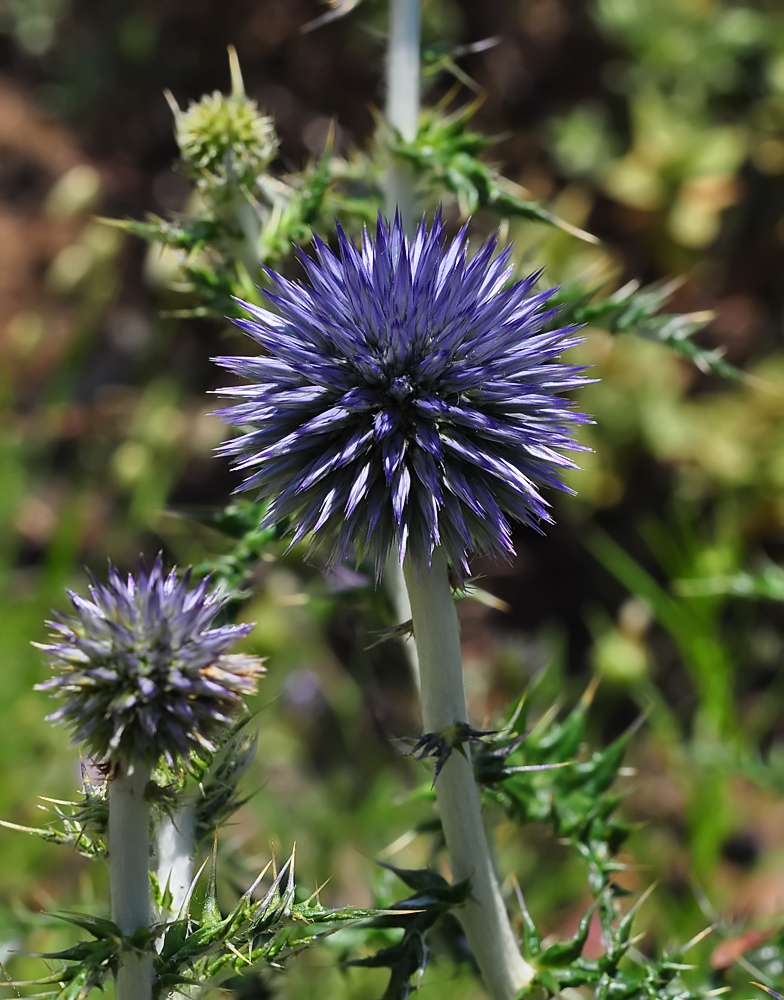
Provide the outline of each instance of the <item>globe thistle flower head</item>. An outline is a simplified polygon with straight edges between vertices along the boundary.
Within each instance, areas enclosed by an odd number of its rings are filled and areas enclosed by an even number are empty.
[[[510,520],[537,527],[552,520],[540,486],[564,489],[562,471],[576,466],[563,452],[575,448],[574,429],[585,420],[560,393],[586,383],[582,368],[556,360],[575,340],[573,327],[547,329],[557,311],[546,307],[555,290],[535,291],[539,273],[506,287],[512,268],[509,248],[495,257],[496,239],[488,240],[470,260],[467,254],[465,226],[451,243],[444,240],[440,212],[429,231],[423,221],[412,241],[407,241],[399,217],[391,225],[379,218],[374,242],[366,231],[358,249],[338,226],[338,255],[316,237],[316,260],[300,255],[311,284],[305,286],[267,271],[275,290],[267,295],[277,312],[242,302],[251,319],[234,321],[268,352],[264,357],[219,357],[216,362],[249,382],[220,392],[239,400],[219,412],[223,419],[245,431],[221,448],[247,476],[241,488],[255,490],[270,501],[263,525],[290,519],[293,544],[309,535],[312,544],[327,543],[329,564],[336,565],[349,555],[374,558],[378,574],[390,549],[428,567],[435,546],[442,546],[458,576],[468,572],[468,553],[478,550],[508,556],[513,553]]]
[[[217,591],[210,591],[208,578],[190,589],[190,569],[179,580],[174,569],[166,576],[160,555],[149,572],[142,563],[138,575],[123,580],[110,562],[107,585],[91,578],[90,599],[68,591],[75,612],[46,623],[51,627],[50,643],[36,645],[46,653],[55,676],[36,686],[63,702],[47,720],[67,724],[73,732],[73,743],[84,743],[90,754],[112,766],[142,760],[153,765],[163,756],[173,765],[201,748],[210,748],[243,705],[243,696],[253,693],[263,669],[258,658],[242,654],[231,655],[227,651],[253,628],[250,624],[212,626],[228,598]]]

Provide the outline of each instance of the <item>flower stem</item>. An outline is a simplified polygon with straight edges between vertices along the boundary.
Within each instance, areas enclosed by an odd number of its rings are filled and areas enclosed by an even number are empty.
[[[435,786],[439,811],[453,876],[456,881],[471,877],[471,890],[467,902],[457,913],[472,949],[486,987],[493,1000],[510,1000],[533,978],[534,970],[522,957],[502,897],[482,820],[479,793],[470,761],[460,753],[453,752],[442,769]],[[420,665],[423,723],[426,732],[440,732],[467,718],[457,615],[448,579],[446,557],[441,549],[435,549],[430,570],[405,559],[404,572],[412,609],[413,624]]]
[[[232,177],[233,185],[236,189],[231,202],[230,212],[244,237],[237,249],[237,254],[244,264],[250,277],[254,282],[258,273],[259,257],[259,240],[261,229],[261,224],[255,208],[249,201],[246,193],[239,189],[236,178]],[[236,101],[241,101],[245,94],[245,88],[236,48],[230,44],[228,51],[232,89],[232,98]]]
[[[195,807],[191,804],[182,805],[173,815],[164,815],[156,831],[156,844],[158,861],[157,868],[158,882],[162,893],[168,886],[172,899],[169,913],[173,918],[177,916],[186,898],[193,877],[195,846]]]
[[[384,571],[384,581],[399,622],[403,623],[408,621],[411,617],[411,608],[403,572],[396,554],[392,552],[387,559]],[[401,640],[410,673],[410,678],[418,695],[420,691],[420,671],[416,644],[411,636],[407,636]]]
[[[390,0],[385,113],[387,122],[399,132],[406,141],[413,141],[417,135],[420,104],[420,16],[421,0]],[[388,166],[385,181],[385,214],[388,219],[393,219],[396,211],[400,213],[404,231],[411,239],[415,226],[416,202],[413,171],[410,165],[393,159]],[[408,620],[411,614],[406,587],[398,560],[393,555],[387,560],[385,579],[400,622]],[[413,682],[418,691],[420,682],[418,658],[415,643],[405,639],[403,643]]]
[[[418,127],[420,92],[420,14],[421,0],[390,0],[390,18],[387,71],[386,118],[388,123],[399,132],[405,141],[411,142],[416,138]],[[412,172],[408,164],[392,162],[388,170],[386,181],[385,211],[388,218],[392,219],[396,210],[400,212],[404,229],[410,235],[414,225],[415,209],[415,194]]]
[[[137,763],[131,774],[121,768],[110,783],[109,796],[109,865],[112,918],[124,935],[132,935],[141,928],[150,927],[150,890],[149,869],[150,847],[150,809],[144,795],[150,775],[150,768]],[[121,954],[116,980],[116,1000],[151,1000],[153,971],[151,951],[140,953],[126,949]]]

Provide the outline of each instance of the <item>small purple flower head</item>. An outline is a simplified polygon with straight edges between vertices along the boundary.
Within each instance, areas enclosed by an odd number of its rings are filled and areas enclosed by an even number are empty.
[[[252,319],[235,322],[269,353],[262,357],[218,357],[217,362],[251,383],[221,392],[242,400],[219,412],[226,422],[241,426],[245,433],[222,446],[223,454],[243,456],[234,465],[248,474],[242,489],[254,489],[271,501],[263,525],[290,518],[294,543],[306,536],[327,543],[330,566],[349,556],[374,558],[379,573],[390,548],[428,566],[435,546],[442,546],[458,575],[468,571],[467,556],[474,549],[507,556],[513,553],[509,518],[531,525],[551,521],[540,485],[565,489],[560,472],[576,466],[562,451],[575,448],[574,425],[585,421],[559,393],[584,384],[583,369],[554,360],[575,342],[573,327],[544,331],[557,310],[545,308],[554,291],[534,292],[539,273],[505,288],[512,269],[509,248],[495,258],[496,239],[491,239],[469,260],[465,227],[452,242],[445,242],[440,214],[428,232],[424,220],[410,243],[398,217],[391,226],[379,217],[375,242],[365,233],[359,250],[338,226],[339,258],[316,237],[316,262],[302,255],[310,288],[267,271],[275,286],[269,297],[277,313],[242,302]]]
[[[242,654],[228,655],[228,650],[253,627],[247,624],[210,627],[228,599],[210,588],[206,578],[189,590],[190,570],[178,581],[175,569],[165,576],[160,555],[149,573],[142,563],[137,579],[129,575],[125,582],[110,563],[107,585],[91,579],[90,600],[68,591],[75,613],[47,623],[52,631],[50,644],[35,644],[47,654],[55,676],[36,687],[65,702],[47,718],[56,724],[65,723],[73,730],[73,743],[84,742],[89,753],[113,766],[143,760],[153,765],[163,755],[172,765],[177,758],[187,760],[190,751],[210,747],[243,705],[243,696],[253,693],[263,669],[258,658]]]

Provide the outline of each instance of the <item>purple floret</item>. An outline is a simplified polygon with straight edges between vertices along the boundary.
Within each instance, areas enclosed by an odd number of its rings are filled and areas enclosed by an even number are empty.
[[[339,257],[316,237],[316,261],[301,256],[310,283],[307,287],[268,271],[275,290],[267,295],[277,312],[242,302],[252,319],[235,322],[267,351],[263,356],[218,358],[216,362],[249,382],[220,392],[240,400],[219,413],[243,433],[221,447],[247,477],[241,486],[270,501],[262,526],[289,520],[293,544],[305,538],[326,547],[329,565],[370,556],[379,574],[389,551],[428,566],[435,546],[442,546],[459,576],[467,572],[469,552],[512,555],[511,519],[536,527],[552,520],[539,487],[566,489],[560,475],[576,464],[562,453],[579,448],[572,434],[585,419],[559,394],[587,383],[583,368],[555,360],[577,341],[574,327],[547,329],[557,310],[545,308],[556,290],[534,291],[539,273],[506,287],[512,270],[509,248],[495,257],[495,237],[468,259],[465,227],[452,242],[445,242],[440,214],[428,232],[424,220],[410,243],[398,218],[391,226],[379,217],[375,243],[366,232],[358,249],[338,226]]]

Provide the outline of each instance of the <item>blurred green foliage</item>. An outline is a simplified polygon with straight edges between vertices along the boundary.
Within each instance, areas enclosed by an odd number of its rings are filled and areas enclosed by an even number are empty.
[[[605,65],[605,78],[612,97],[606,102],[586,101],[552,123],[552,147],[562,167],[573,175],[592,179],[612,198],[631,208],[662,214],[667,235],[681,246],[696,249],[710,245],[719,233],[722,212],[742,199],[743,169],[747,162],[764,175],[784,175],[784,17],[776,3],[735,3],[695,0],[597,0],[594,13],[600,30],[621,49],[616,59]],[[610,103],[624,103],[624,129],[613,124]]]

